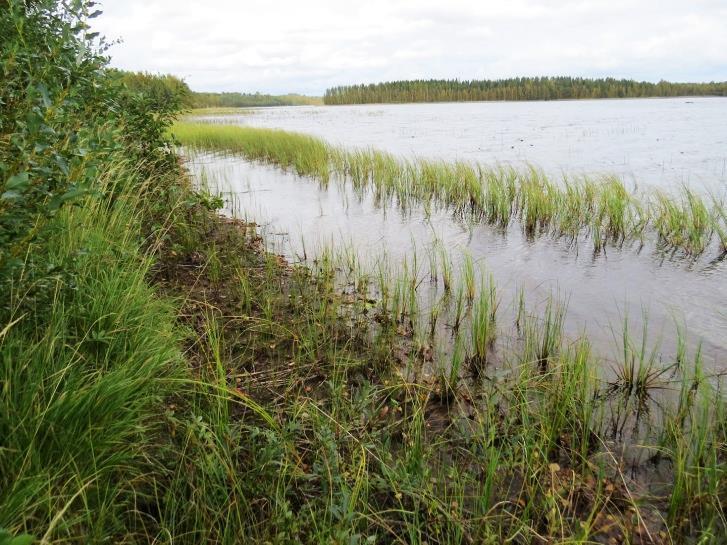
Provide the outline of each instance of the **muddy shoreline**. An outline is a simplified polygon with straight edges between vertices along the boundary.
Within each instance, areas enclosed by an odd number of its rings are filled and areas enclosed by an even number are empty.
[[[199,240],[194,250],[180,253],[173,238],[160,252],[152,281],[163,293],[181,301],[179,320],[199,338],[209,334],[210,321],[215,323],[228,386],[267,408],[282,427],[300,411],[300,407],[315,406],[326,412],[342,403],[352,410],[357,391],[370,391],[373,411],[334,425],[334,432],[346,444],[355,433],[362,437],[386,435],[386,451],[370,451],[390,459],[405,458],[412,445],[411,422],[419,421],[422,444],[439,444],[429,470],[436,474],[452,467],[476,477],[487,458],[477,454],[471,441],[485,432],[492,437],[495,445],[513,440],[506,436],[525,424],[521,407],[513,406],[514,397],[491,405],[478,390],[464,387],[449,392],[441,382],[416,383],[406,379],[400,370],[414,361],[433,357],[416,349],[403,322],[393,329],[395,338],[385,339],[374,334],[383,320],[398,320],[367,309],[368,301],[351,314],[351,293],[335,283],[333,268],[311,270],[266,251],[256,225],[199,209],[195,211]],[[668,514],[667,496],[657,497],[641,482],[658,461],[649,459],[636,472],[604,439],[574,422],[549,445],[536,473],[523,473],[518,464],[507,464],[498,470],[502,478],[493,483],[491,516],[501,520],[524,515],[534,503],[556,501],[555,510],[574,529],[588,521],[588,536],[597,543],[672,543],[664,521]],[[317,457],[308,432],[292,439],[295,480],[314,475]],[[418,502],[395,490],[376,499],[377,505],[413,509]],[[185,353],[198,370],[210,364],[210,349],[191,341]],[[547,543],[552,524],[546,510],[531,529],[533,543]],[[451,501],[446,515],[466,518],[476,510],[471,500]],[[528,383],[533,393],[551,395],[548,383],[558,377],[547,375]],[[259,421],[253,410],[237,407],[234,414],[248,426]],[[303,337],[311,320],[322,337],[311,344]],[[463,525],[468,541],[476,542],[477,525],[473,520]],[[430,490],[448,496],[436,477]],[[240,272],[244,270],[248,287],[240,289]],[[356,453],[346,448],[341,453],[347,459]],[[330,389],[331,380],[338,383],[335,395]],[[432,525],[443,515],[432,512]],[[482,417],[496,407],[496,413],[487,415],[485,424]],[[586,440],[576,438],[579,428]],[[311,499],[298,498],[302,505]]]

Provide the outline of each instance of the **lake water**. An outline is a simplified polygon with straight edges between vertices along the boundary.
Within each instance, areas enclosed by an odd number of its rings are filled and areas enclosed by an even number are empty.
[[[672,362],[676,343],[676,323],[686,328],[692,350],[701,344],[707,366],[716,372],[727,369],[727,260],[715,260],[713,255],[692,262],[648,248],[613,248],[594,256],[589,242],[576,247],[546,236],[529,241],[515,224],[505,232],[485,224],[469,225],[458,221],[444,210],[429,215],[415,209],[404,215],[395,209],[382,210],[369,195],[362,198],[333,184],[324,190],[315,182],[269,166],[252,164],[241,159],[208,155],[198,157],[192,167],[212,175],[231,196],[229,212],[260,222],[270,244],[291,259],[302,253],[304,240],[309,253],[316,244],[351,245],[360,254],[373,256],[385,253],[394,261],[413,256],[414,246],[420,252],[437,241],[450,251],[456,267],[466,252],[493,274],[505,306],[515,299],[517,290],[523,287],[527,300],[536,306],[554,292],[569,303],[565,331],[573,337],[585,331],[603,356],[619,359],[618,338],[626,315],[639,338],[643,317],[648,319],[650,341],[663,347],[662,364]],[[255,111],[252,115],[206,118],[213,122],[246,124],[307,132],[346,146],[370,146],[399,154],[518,164],[528,161],[552,173],[616,173],[635,183],[671,188],[683,183],[716,194],[725,194],[725,161],[727,157],[727,99],[700,98],[517,103],[486,103],[275,108]]]
[[[319,136],[332,143],[352,147],[373,147],[404,156],[434,157],[519,165],[530,162],[556,177],[563,173],[614,174],[633,184],[673,188],[685,183],[695,188],[724,195],[727,185],[727,98],[720,97],[693,98],[593,100],[536,102],[499,102],[290,107],[258,109],[251,115],[225,116],[225,122],[298,131]]]

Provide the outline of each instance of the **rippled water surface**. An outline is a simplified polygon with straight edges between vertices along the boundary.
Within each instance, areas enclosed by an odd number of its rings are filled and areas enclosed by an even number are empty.
[[[723,194],[727,185],[727,97],[693,98],[589,100],[537,102],[498,102],[292,107],[258,109],[251,115],[217,117],[216,121],[299,131],[320,136],[330,142],[347,146],[369,146],[407,156],[453,158],[520,165],[529,161],[557,177],[563,173],[616,174],[630,183],[672,188],[686,182],[695,188]]]
[[[536,306],[555,293],[569,303],[565,329],[572,338],[586,331],[596,349],[604,356],[618,361],[621,330],[626,316],[638,338],[646,317],[648,323],[650,346],[659,344],[664,353],[660,363],[668,364],[675,351],[677,326],[686,328],[692,351],[701,343],[707,367],[718,372],[727,366],[727,261],[704,259],[694,262],[658,253],[652,248],[612,248],[594,257],[591,243],[586,241],[578,247],[546,236],[532,240],[527,239],[516,224],[504,232],[485,224],[472,225],[455,220],[448,211],[436,211],[428,216],[421,210],[414,209],[405,214],[394,207],[383,210],[367,194],[361,198],[348,189],[333,183],[325,190],[314,181],[284,172],[274,167],[249,163],[239,158],[202,155],[191,161],[192,167],[209,181],[214,189],[227,192],[228,212],[262,224],[264,236],[275,250],[294,260],[306,251],[309,257],[323,245],[351,246],[360,255],[374,258],[385,253],[394,261],[412,257],[416,247],[420,261],[426,262],[425,250],[437,243],[448,249],[457,268],[466,252],[493,274],[503,303],[502,313],[512,318],[514,310],[511,304],[522,287],[530,304]]]
[[[372,199],[335,184],[324,190],[315,182],[271,167],[247,162],[242,159],[201,155],[191,164],[228,194],[229,212],[263,223],[268,241],[291,259],[322,244],[349,245],[361,255],[387,255],[394,260],[409,258],[436,243],[447,247],[457,267],[467,253],[493,273],[504,304],[503,313],[514,312],[506,307],[521,287],[533,306],[557,292],[568,304],[565,332],[573,336],[586,332],[600,353],[618,361],[619,339],[625,318],[638,334],[648,322],[650,343],[661,345],[661,363],[669,363],[676,349],[676,327],[686,330],[692,352],[700,345],[709,368],[720,372],[727,367],[727,262],[712,255],[691,261],[657,252],[653,244],[641,249],[631,246],[594,255],[589,241],[576,246],[546,236],[529,241],[515,223],[505,232],[485,224],[469,224],[456,220],[448,211],[435,211],[431,216],[416,208],[405,214],[393,207],[383,211]],[[403,156],[433,157],[519,165],[531,162],[557,178],[564,174],[617,174],[631,185],[674,189],[683,184],[722,198],[727,194],[727,97],[576,101],[467,103],[268,108],[231,116],[205,117],[205,121],[278,128],[318,135],[331,143],[351,147],[373,147]]]

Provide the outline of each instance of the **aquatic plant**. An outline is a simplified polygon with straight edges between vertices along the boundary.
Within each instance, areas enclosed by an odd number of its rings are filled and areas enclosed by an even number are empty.
[[[681,251],[686,256],[697,256],[708,250],[716,237],[723,247],[727,239],[724,207],[715,198],[711,208],[692,190],[685,188],[677,195],[655,192],[631,193],[620,179],[610,176],[595,179],[584,177],[554,181],[533,165],[520,172],[511,167],[489,167],[485,165],[422,159],[406,160],[372,149],[347,150],[329,145],[315,137],[278,130],[179,122],[171,130],[181,144],[189,148],[226,153],[238,153],[249,159],[267,162],[316,179],[324,186],[333,178],[338,183],[350,183],[358,194],[371,190],[380,205],[384,206],[393,199],[405,211],[417,203],[428,215],[435,208],[449,209],[456,215],[473,222],[482,221],[504,228],[516,218],[527,236],[534,237],[544,235],[569,238],[590,237],[595,252],[601,252],[607,245],[618,246],[636,242],[641,246],[647,233],[654,232],[661,247]]]
[[[523,339],[522,362],[526,364],[534,364],[541,373],[547,372],[550,368],[552,361],[558,354],[562,345],[563,337],[562,329],[566,311],[565,305],[551,295],[547,300],[542,316],[530,314],[525,320],[523,326]]]
[[[476,371],[481,372],[488,362],[488,352],[494,344],[496,337],[496,318],[498,303],[494,281],[491,275],[487,277],[483,276],[480,283],[479,295],[473,306],[471,322],[471,333],[473,352],[471,359],[472,366]]]
[[[441,324],[459,313],[459,341],[432,351],[413,341],[407,323],[421,321],[421,264],[373,263],[371,272],[351,249],[312,248],[306,266],[289,263],[266,250],[255,227],[216,215],[221,200],[209,190],[197,192],[166,140],[161,113],[145,110],[143,96],[115,95],[103,79],[103,58],[88,58],[93,37],[84,38],[91,3],[8,0],[0,11],[0,33],[10,46],[0,48],[2,110],[0,166],[4,173],[3,218],[18,228],[8,239],[24,258],[1,270],[6,296],[0,314],[0,543],[85,543],[432,543],[637,542],[662,533],[676,543],[720,544],[725,533],[727,416],[718,380],[701,371],[699,355],[686,356],[673,382],[677,399],[654,405],[655,418],[644,435],[609,437],[612,402],[600,393],[599,371],[607,368],[582,338],[563,343],[554,318],[526,320],[533,354],[547,354],[547,369],[522,360],[522,338],[499,333],[498,373],[474,385],[461,367],[473,347],[469,342],[466,288],[452,270],[449,291],[459,294],[456,308],[440,297]],[[254,131],[239,149],[323,180],[331,168],[326,149],[314,160],[302,156],[309,143],[272,132],[260,143]],[[654,450],[672,466],[664,499],[642,493],[624,475],[626,447]],[[466,194],[487,201],[483,191],[457,188],[456,177],[473,173],[437,165],[430,170],[439,204],[460,202]],[[385,170],[407,207],[418,193],[411,164],[398,172],[384,159],[372,172]],[[66,195],[76,174],[93,182],[93,192],[72,194],[49,214],[48,188]],[[26,189],[26,163],[40,192],[23,194],[27,208],[7,204]],[[497,189],[515,204],[517,182],[506,173]],[[473,306],[494,308],[488,287],[474,297]],[[66,174],[62,159],[67,151],[73,158]],[[112,102],[98,103],[97,90]]]

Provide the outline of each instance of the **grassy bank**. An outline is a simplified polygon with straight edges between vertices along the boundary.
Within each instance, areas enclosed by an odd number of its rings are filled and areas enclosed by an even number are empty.
[[[599,362],[583,339],[571,344],[559,333],[557,309],[518,317],[521,338],[509,360],[509,373],[489,373],[487,348],[508,326],[498,321],[496,291],[487,277],[455,283],[445,262],[438,267],[441,282],[450,282],[450,312],[472,315],[471,323],[462,318],[457,351],[423,350],[414,331],[429,328],[409,293],[419,284],[414,264],[407,275],[381,275],[382,297],[375,302],[363,294],[374,279],[336,254],[323,254],[314,268],[292,267],[264,250],[254,227],[219,218],[215,196],[194,191],[176,168],[147,179],[137,167],[118,158],[100,172],[97,186],[104,198],[92,197],[81,206],[64,208],[52,221],[51,262],[66,263],[63,276],[54,280],[51,299],[29,299],[25,291],[16,294],[0,340],[3,362],[0,524],[13,535],[31,533],[42,543],[501,543],[684,542],[719,543],[725,527],[724,498],[726,421],[721,393],[701,374],[698,354],[685,355],[678,379],[660,383],[650,374],[649,359],[637,341],[624,337],[624,380],[612,392],[596,378]],[[634,420],[647,393],[666,384],[679,395],[648,420]],[[666,480],[650,489],[637,475],[654,467],[666,468]],[[641,443],[624,442],[632,426],[654,426]],[[649,452],[634,465],[614,443]],[[402,369],[433,369],[433,373],[408,375]]]
[[[50,534],[57,540],[88,542],[111,536],[131,542],[413,543],[590,542],[679,543],[688,538],[717,544],[724,527],[725,417],[722,395],[701,372],[699,354],[684,355],[679,374],[661,378],[638,340],[624,334],[623,380],[609,386],[597,378],[602,361],[589,350],[587,340],[567,341],[559,330],[557,302],[541,313],[524,312],[515,325],[498,320],[496,289],[486,276],[451,284],[439,318],[454,325],[456,313],[464,314],[455,334],[456,351],[444,353],[435,344],[425,350],[430,317],[410,301],[419,281],[414,264],[380,279],[384,296],[372,302],[365,287],[377,281],[343,255],[323,254],[314,268],[292,267],[264,250],[253,226],[223,220],[214,214],[214,197],[191,192],[181,176],[139,208],[117,199],[120,221],[129,210],[173,210],[154,230],[152,261],[132,243],[131,254],[139,257],[119,267],[140,280],[136,305],[119,304],[118,291],[93,290],[93,298],[114,306],[100,315],[144,317],[159,299],[161,310],[139,325],[160,360],[118,351],[133,329],[122,321],[106,328],[113,343],[106,350],[77,344],[76,338],[96,338],[91,334],[61,337],[85,362],[68,362],[64,368],[83,370],[87,388],[105,377],[124,400],[144,400],[140,414],[114,411],[104,391],[80,407],[106,407],[117,422],[87,429],[78,406],[62,406],[63,423],[50,428],[64,435],[72,421],[95,454],[90,476],[75,476],[88,456],[77,440],[56,445],[51,453],[67,453],[69,473],[53,481],[91,484],[52,494],[63,498],[43,517],[26,518],[33,509],[18,509],[10,519],[12,531],[33,530],[69,505]],[[119,221],[114,230],[104,207],[67,211],[70,216],[89,217],[82,230],[100,237],[99,260],[112,251],[113,243],[140,223]],[[153,376],[123,389],[117,376],[87,366],[95,357],[119,353],[119,369],[143,369]],[[497,372],[491,366],[493,340],[511,328],[519,328],[519,338]],[[100,472],[103,440],[110,444],[107,452],[121,455],[114,439],[131,429],[139,433],[125,441],[132,453],[109,464],[114,474]],[[636,418],[649,394],[666,387],[678,394],[669,404]],[[98,483],[104,483],[108,505],[96,503]],[[666,480],[640,478],[659,466]],[[37,471],[55,466],[42,459],[30,466]],[[445,283],[450,266],[439,264],[439,281]],[[623,446],[645,452],[632,462]],[[636,442],[631,428],[651,428]],[[118,277],[106,259],[104,274]],[[70,392],[63,383],[50,391]],[[63,321],[75,321],[76,308]],[[159,195],[174,195],[161,205]]]
[[[131,530],[129,516],[135,504],[149,502],[157,463],[164,447],[158,438],[166,431],[162,420],[153,416],[164,410],[164,402],[178,387],[174,381],[186,376],[180,344],[183,334],[174,322],[174,306],[170,300],[159,298],[146,279],[152,261],[139,245],[141,202],[126,192],[112,204],[109,199],[93,200],[81,209],[67,209],[54,218],[45,262],[63,268],[40,285],[8,286],[9,305],[0,340],[3,363],[0,380],[4,388],[0,400],[2,447],[0,454],[0,525],[14,532],[28,531],[49,543],[84,538],[93,543]],[[133,179],[128,165],[113,165],[99,176],[103,188]]]
[[[607,245],[643,244],[653,240],[659,248],[678,251],[689,256],[697,256],[708,250],[721,254],[727,250],[727,229],[723,203],[716,197],[706,199],[685,187],[677,196],[655,191],[633,194],[616,177],[553,180],[537,169],[521,170],[460,162],[455,163],[420,159],[406,160],[375,150],[351,151],[329,145],[319,138],[277,130],[179,122],[173,128],[174,136],[184,145],[193,149],[237,153],[249,159],[267,162],[316,179],[325,186],[331,179],[352,184],[356,189],[373,191],[380,199],[394,199],[404,208],[412,204],[444,207],[463,217],[504,227],[517,220],[527,235],[534,236],[544,234],[576,240],[582,236],[592,239],[594,251],[600,251]]]
[[[254,226],[220,218],[221,199],[190,182],[165,134],[181,104],[117,86],[86,30],[93,5],[10,1],[0,13],[0,33],[8,42],[0,51],[0,169],[3,185],[0,201],[0,323],[0,544],[394,543],[441,544],[490,543],[721,543],[725,530],[726,419],[724,401],[716,377],[704,377],[699,352],[682,354],[668,381],[643,344],[625,328],[620,379],[610,386],[597,379],[598,362],[585,340],[562,337],[557,301],[539,313],[522,311],[514,324],[504,324],[498,312],[498,291],[489,278],[470,270],[460,286],[443,260],[438,275],[450,293],[438,315],[453,332],[454,351],[426,342],[427,316],[417,303],[418,267],[404,264],[402,274],[380,274],[377,299],[368,287],[378,281],[344,255],[323,253],[312,268],[293,266],[265,250]],[[339,168],[328,146],[307,137],[255,132],[244,145],[258,157],[310,174]],[[499,373],[491,366],[498,341],[511,326],[517,335]],[[667,386],[674,394],[662,407],[646,403],[649,394]],[[654,468],[662,470],[658,479],[641,479]],[[381,173],[397,164],[381,161]],[[633,449],[644,454],[629,462]]]

